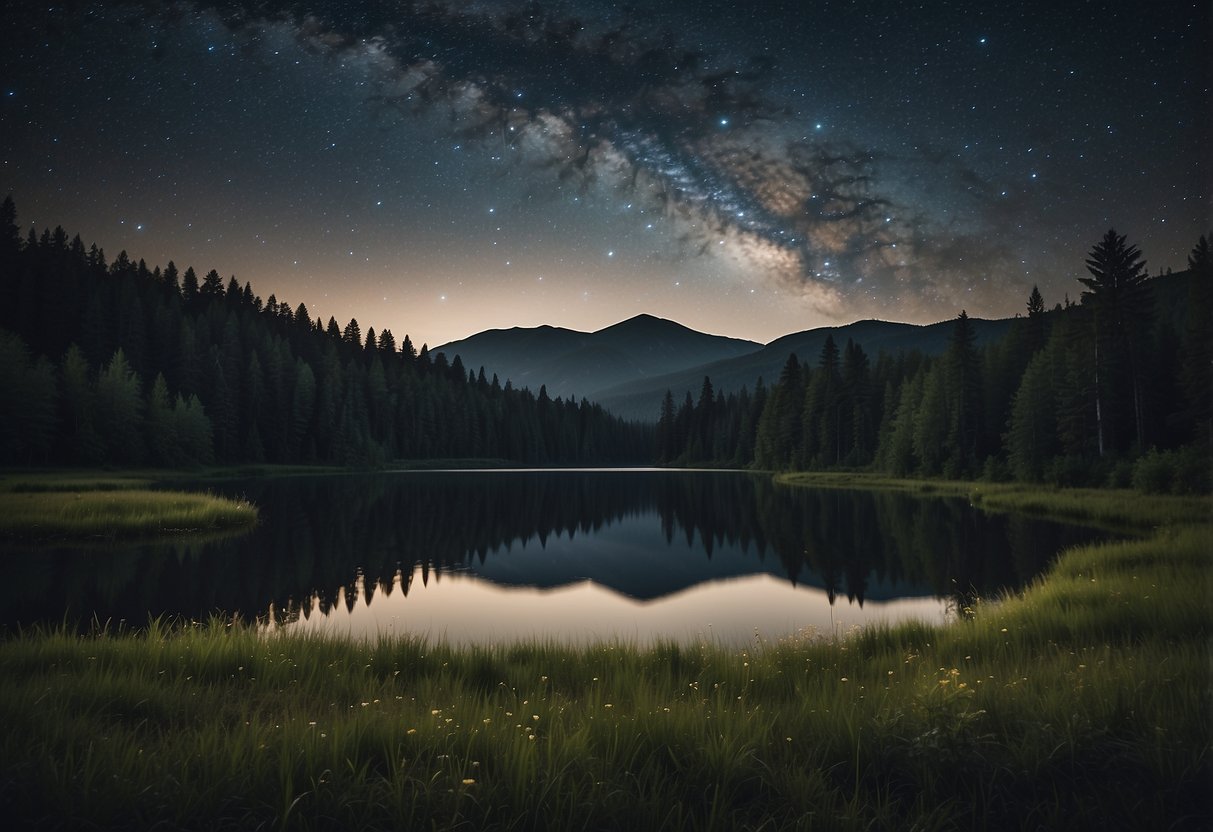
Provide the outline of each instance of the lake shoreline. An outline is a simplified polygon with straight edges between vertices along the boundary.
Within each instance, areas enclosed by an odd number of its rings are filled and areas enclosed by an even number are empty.
[[[993,510],[1029,510],[1091,522],[1117,520],[1143,537],[1070,549],[1026,591],[995,603],[981,603],[955,624],[876,626],[844,638],[767,641],[744,650],[670,643],[643,650],[615,642],[580,648],[538,643],[459,649],[409,638],[369,645],[305,636],[267,639],[232,621],[166,624],[81,637],[65,629],[19,633],[0,642],[0,717],[8,727],[1,741],[0,807],[14,820],[34,826],[214,826],[264,823],[289,828],[388,828],[433,823],[436,828],[596,827],[701,828],[827,826],[846,829],[903,824],[1004,828],[1074,826],[1207,828],[1211,817],[1208,688],[1209,500],[903,480],[892,487],[968,493]],[[823,487],[886,487],[863,475],[782,475],[779,481]]]
[[[158,472],[126,471],[115,472],[71,470],[0,471],[0,541],[36,544],[65,544],[101,541],[141,541],[236,532],[252,528],[258,521],[258,509],[246,500],[233,499],[195,490],[173,490],[155,487],[161,481]]]

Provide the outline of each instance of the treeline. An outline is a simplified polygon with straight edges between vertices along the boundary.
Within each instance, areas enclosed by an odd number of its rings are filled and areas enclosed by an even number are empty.
[[[667,392],[657,427],[658,454],[664,464],[747,465],[770,469],[866,469],[902,476],[980,477],[1073,485],[1134,485],[1150,491],[1209,491],[1213,440],[1213,267],[1208,238],[1202,236],[1189,257],[1189,272],[1166,279],[1186,285],[1159,298],[1138,248],[1111,230],[1090,250],[1079,303],[1057,304],[1050,312],[1036,286],[1027,300],[1026,315],[1017,318],[1004,339],[979,349],[966,312],[959,313],[946,353],[931,358],[914,352],[870,358],[854,341],[840,347],[829,337],[813,364],[791,354],[772,388],[716,397],[707,377],[697,401],[688,394],[679,408]]]
[[[21,235],[11,196],[0,209],[0,464],[151,464],[171,467],[212,462],[378,464],[397,459],[472,458],[509,460],[529,464],[636,463],[652,459],[652,429],[623,422],[593,403],[550,398],[542,387],[538,395],[465,368],[459,359],[416,350],[407,334],[399,344],[390,330],[362,332],[357,321],[313,320],[306,306],[255,295],[250,283],[224,282],[214,269],[200,279],[192,267],[181,273],[173,262],[152,268],[122,252],[110,263],[96,245],[88,248],[59,228]]]

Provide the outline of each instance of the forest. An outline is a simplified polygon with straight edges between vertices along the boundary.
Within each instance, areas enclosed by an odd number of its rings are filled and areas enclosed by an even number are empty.
[[[110,263],[96,244],[86,250],[78,235],[69,240],[62,227],[21,236],[12,197],[0,204],[0,390],[0,464],[49,464],[190,466],[215,463],[331,464],[373,466],[399,459],[456,459],[505,460],[526,464],[648,463],[652,456],[652,427],[626,423],[591,402],[550,398],[542,387],[537,394],[464,367],[460,359],[416,349],[407,334],[399,342],[390,330],[362,332],[355,318],[343,326],[312,318],[305,304],[256,296],[250,284],[209,271],[200,279],[192,267],[181,273],[173,262],[152,268],[122,252]]]
[[[1150,278],[1141,250],[1111,229],[1088,252],[1077,303],[1067,298],[1050,309],[1035,286],[1005,338],[978,348],[966,312],[957,315],[947,352],[933,357],[914,351],[869,356],[858,344],[827,341],[816,357],[790,356],[774,383],[719,396],[706,376],[696,399],[688,390],[680,403],[667,391],[655,426],[625,422],[588,400],[562,400],[505,383],[386,331],[312,318],[305,304],[261,297],[235,278],[132,261],[124,250],[113,260],[58,228],[21,234],[12,197],[0,204],[0,390],[0,463],[188,466],[216,463],[380,465],[397,460],[456,459],[505,460],[525,465],[634,464],[746,467],[775,470],[871,470],[901,476],[1015,480],[1066,485],[1130,486],[1153,492],[1208,492],[1213,434],[1213,256],[1203,235],[1189,254],[1187,272]]]
[[[1005,338],[978,349],[967,313],[959,312],[946,353],[931,358],[915,352],[869,357],[857,343],[839,345],[829,338],[814,362],[790,355],[775,384],[718,396],[707,376],[696,400],[689,391],[678,406],[671,390],[665,395],[657,428],[657,457],[665,464],[743,466],[782,470],[864,469],[898,476],[976,478],[1093,486],[1134,487],[1153,493],[1209,492],[1213,419],[1213,265],[1207,236],[1202,236],[1189,255],[1187,272],[1150,278],[1139,248],[1111,229],[1088,253],[1079,302],[1057,303],[1050,311],[1036,286]]]

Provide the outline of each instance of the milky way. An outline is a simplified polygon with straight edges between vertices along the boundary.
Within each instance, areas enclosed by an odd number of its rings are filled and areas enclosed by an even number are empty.
[[[658,13],[604,3],[461,3],[331,4],[252,2],[132,6],[99,4],[22,15],[8,28],[21,42],[5,65],[4,182],[28,221],[69,222],[44,213],[68,201],[101,244],[152,257],[220,257],[222,266],[322,310],[354,311],[395,329],[455,338],[482,326],[545,322],[590,328],[642,311],[761,340],[811,325],[870,316],[927,321],[956,314],[1013,315],[1035,282],[1056,302],[1081,268],[1083,250],[1110,224],[1140,241],[1153,265],[1182,267],[1184,253],[1207,224],[1208,65],[1199,55],[1210,30],[1204,4],[1177,4],[1137,22],[1131,4],[1110,7],[1097,19],[1050,7],[970,12],[942,2],[899,13],[891,6],[761,4],[669,3]],[[178,200],[197,199],[197,211],[147,205],[160,236],[106,228],[106,212],[138,214],[135,198],[167,178]],[[99,125],[70,101],[100,79],[112,119]],[[246,142],[227,136],[198,148],[199,133],[226,129],[196,115],[230,113]],[[97,149],[96,159],[55,160],[56,143]],[[103,187],[66,186],[71,174],[103,178],[116,193],[110,205]],[[406,252],[388,243],[393,228],[410,241]],[[442,309],[448,297],[462,301],[458,317]],[[401,204],[388,220],[368,208]],[[1139,28],[1132,42],[1122,36],[1127,21]]]

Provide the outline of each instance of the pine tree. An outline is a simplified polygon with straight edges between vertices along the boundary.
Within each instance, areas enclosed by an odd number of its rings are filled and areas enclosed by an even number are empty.
[[[174,261],[170,260],[164,270],[161,281],[162,286],[173,295],[178,295],[180,292],[180,279],[178,271]]]
[[[705,374],[697,404],[694,411],[694,433],[692,458],[701,462],[711,459],[713,444],[713,434],[716,418],[716,402],[714,388],[709,377]]]
[[[769,393],[759,421],[755,443],[755,461],[758,467],[776,469],[789,468],[800,450],[805,395],[802,368],[795,353],[789,355],[783,367],[778,381]]]
[[[0,205],[0,326],[13,327],[16,323],[12,318],[17,314],[20,281],[21,243],[20,233],[17,223],[16,207],[10,194]]]
[[[955,323],[947,352],[944,358],[949,402],[948,420],[949,424],[948,442],[952,457],[958,467],[957,474],[975,473],[979,450],[982,390],[980,375],[980,358],[975,347],[976,337],[966,311],[962,310]]]
[[[35,361],[24,341],[16,334],[0,330],[0,451],[0,460],[9,463],[29,464],[46,462],[55,421],[56,401],[56,388],[53,368],[45,358]]]
[[[182,284],[181,291],[183,299],[188,307],[197,301],[196,300],[200,292],[199,282],[195,271],[192,266],[186,268],[182,278]]]
[[[1091,277],[1078,279],[1087,289],[1082,293],[1083,303],[1093,307],[1095,332],[1092,372],[1095,379],[1095,406],[1099,455],[1124,443],[1117,434],[1122,378],[1128,377],[1131,402],[1129,408],[1139,448],[1145,445],[1144,384],[1141,355],[1144,338],[1152,319],[1152,303],[1145,263],[1136,245],[1128,245],[1125,237],[1110,229],[1093,248],[1085,262]]]
[[[868,357],[860,345],[849,339],[844,351],[841,375],[846,408],[850,413],[843,412],[849,423],[840,418],[840,431],[843,427],[849,431],[849,447],[843,448],[840,442],[840,454],[845,453],[847,463],[853,465],[865,464],[871,460],[874,450],[878,416],[873,406]]]
[[[941,362],[936,362],[924,378],[921,399],[914,415],[913,451],[920,465],[919,472],[931,476],[942,473],[949,430],[949,400],[945,365]]]
[[[662,403],[657,428],[657,458],[660,463],[667,464],[673,461],[677,456],[679,451],[675,446],[675,408],[672,390],[667,388]]]
[[[819,356],[818,369],[809,381],[804,399],[800,462],[804,466],[832,466],[840,463],[843,441],[843,408],[840,370],[839,351],[831,333],[827,335]]]
[[[222,297],[224,293],[223,281],[216,270],[212,269],[206,275],[203,280],[200,290],[200,295],[206,298],[215,299]]]
[[[183,397],[179,394],[174,407],[174,414],[176,418],[176,433],[179,439],[183,458],[188,464],[203,465],[212,463],[214,459],[212,428],[210,420],[196,396]]]
[[[110,461],[129,464],[137,464],[142,461],[144,452],[143,445],[143,399],[140,381],[127,362],[123,350],[119,348],[98,376],[95,387],[96,415],[96,424],[99,435],[106,441],[107,457]]]
[[[1006,442],[1008,461],[1015,479],[1036,482],[1043,480],[1046,465],[1057,452],[1057,408],[1052,381],[1053,350],[1047,349],[1038,353],[1029,364],[1014,397]]]
[[[146,409],[146,419],[148,447],[151,462],[156,465],[166,467],[174,467],[182,463],[182,456],[176,431],[177,423],[164,375],[158,374],[148,395]]]
[[[91,464],[101,464],[105,455],[104,445],[96,430],[94,422],[94,392],[87,361],[79,348],[73,343],[68,349],[61,363],[60,372],[60,387],[62,398],[61,416],[60,420],[66,433],[67,445],[63,458],[69,460],[77,460]]]
[[[1044,315],[1045,311],[1045,304],[1042,296],[1037,286],[1034,284],[1027,303],[1028,320],[1027,331],[1027,347],[1029,354],[1033,355],[1044,346],[1046,336]]]
[[[879,450],[881,468],[897,476],[908,476],[918,468],[919,461],[915,454],[915,430],[917,415],[923,396],[925,374],[921,369],[912,377],[904,379],[897,392],[895,411],[890,421],[889,431]],[[889,407],[894,399],[885,399]]]
[[[1189,270],[1188,315],[1185,328],[1183,356],[1180,371],[1180,378],[1185,401],[1185,414],[1192,426],[1192,436],[1206,446],[1213,445],[1213,255],[1210,244],[1213,235],[1201,236],[1188,257]]]

